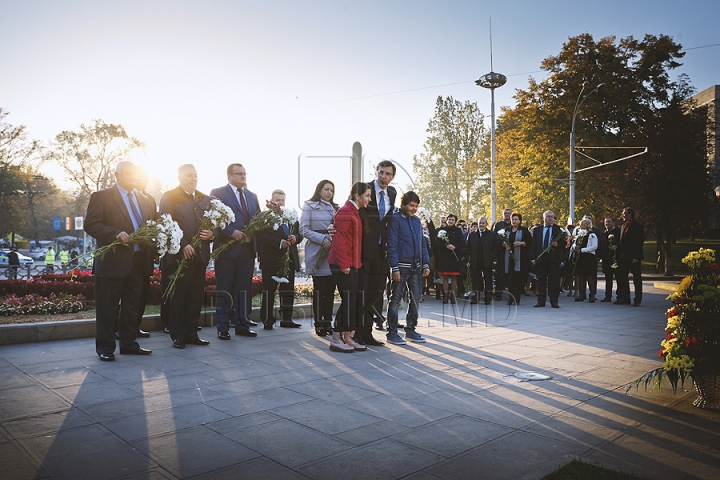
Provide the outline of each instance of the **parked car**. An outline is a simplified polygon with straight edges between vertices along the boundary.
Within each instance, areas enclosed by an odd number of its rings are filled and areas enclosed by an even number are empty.
[[[34,261],[31,257],[18,253],[18,257],[19,259],[20,265],[33,265]],[[9,265],[8,255],[10,251],[6,249],[2,249],[4,250],[0,250],[0,265]]]
[[[36,250],[35,250],[28,253],[28,256],[37,261],[43,261],[45,258],[46,254],[48,250],[44,248]]]

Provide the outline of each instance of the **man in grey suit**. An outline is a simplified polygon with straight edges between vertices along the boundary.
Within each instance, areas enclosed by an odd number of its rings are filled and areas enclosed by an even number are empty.
[[[94,258],[93,268],[95,279],[96,317],[96,351],[101,361],[114,361],[116,324],[120,338],[120,354],[149,355],[151,351],[140,347],[136,341],[142,286],[155,252],[150,249],[131,244],[127,247],[119,247],[107,252],[103,258]],[[127,245],[130,241],[130,234],[139,228],[148,220],[157,218],[147,197],[136,191],[137,169],[132,162],[124,161],[115,166],[116,185],[92,194],[89,201],[84,226],[85,231],[96,239],[99,247],[106,246],[118,239]]]
[[[216,311],[218,339],[229,340],[230,316],[231,307],[234,306],[235,318],[235,335],[254,337],[258,334],[249,328],[256,323],[250,321],[252,279],[256,254],[255,240],[248,242],[236,242],[229,248],[220,254],[216,262],[215,268],[217,285]],[[247,171],[240,163],[233,163],[227,167],[228,185],[211,190],[211,195],[217,198],[232,209],[236,220],[217,232],[215,248],[230,240],[241,240],[245,238],[243,231],[252,217],[260,211],[257,195],[247,190]]]

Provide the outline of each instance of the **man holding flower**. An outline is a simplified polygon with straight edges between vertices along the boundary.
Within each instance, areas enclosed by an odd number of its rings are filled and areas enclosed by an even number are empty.
[[[565,246],[565,241],[561,227],[555,224],[555,217],[553,212],[548,210],[543,213],[544,224],[536,227],[533,231],[533,239],[530,254],[531,264],[537,267],[538,299],[534,307],[545,307],[546,299],[549,293],[551,307],[559,308],[558,300],[560,291],[560,266]]]
[[[139,314],[143,280],[152,265],[153,249],[130,243],[130,234],[141,227],[145,222],[156,218],[147,198],[135,190],[137,179],[137,168],[131,161],[124,161],[117,164],[115,172],[116,186],[91,194],[84,224],[85,231],[96,239],[98,247],[107,246],[117,241],[130,245],[108,249],[104,255],[95,257],[94,263],[96,310],[96,351],[101,361],[114,361],[116,323],[120,337],[120,354],[149,355],[151,351],[140,347],[136,341],[137,331],[137,319]],[[118,319],[118,305],[120,305],[120,316]]]
[[[300,223],[296,221],[289,224],[285,223],[266,228],[258,232],[256,237],[258,241],[260,264],[262,272],[262,303],[260,316],[266,330],[272,330],[276,320],[273,315],[275,292],[279,284],[279,290],[281,319],[280,326],[286,328],[298,328],[302,325],[292,322],[294,299],[295,273],[300,267],[297,245],[304,239],[298,232]],[[273,207],[283,209],[285,205],[286,195],[284,191],[277,189],[272,192],[270,203]],[[283,217],[288,217],[290,212],[286,210]]]
[[[217,239],[213,246],[214,250],[231,241],[228,248],[219,254],[215,262],[215,269],[217,281],[217,290],[216,309],[218,338],[222,340],[230,340],[230,307],[234,305],[235,318],[231,320],[235,323],[235,334],[248,337],[254,337],[258,334],[249,328],[255,324],[250,321],[252,279],[256,255],[256,246],[254,241],[246,241],[244,231],[252,219],[260,210],[257,195],[247,189],[247,173],[245,167],[237,162],[227,166],[228,184],[212,190],[211,194],[232,209],[236,219],[217,231]]]
[[[163,273],[176,278],[172,281],[174,292],[166,300],[169,304],[169,330],[175,348],[184,349],[187,343],[198,345],[209,345],[208,341],[199,338],[197,334],[198,321],[204,298],[205,272],[210,256],[210,243],[214,237],[212,229],[201,229],[205,211],[210,208],[210,197],[196,190],[198,177],[195,167],[190,164],[180,165],[178,172],[179,186],[162,194],[159,208],[161,214],[170,214],[183,231],[179,253],[166,255],[162,258],[161,267]],[[182,268],[180,274],[176,273]]]

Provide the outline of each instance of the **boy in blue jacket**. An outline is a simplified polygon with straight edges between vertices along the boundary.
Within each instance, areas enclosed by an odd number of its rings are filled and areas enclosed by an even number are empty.
[[[418,318],[418,305],[422,292],[422,277],[429,276],[429,258],[423,235],[423,230],[420,219],[416,216],[420,200],[417,194],[412,191],[408,191],[402,197],[400,209],[394,212],[390,218],[387,229],[387,254],[392,274],[393,283],[387,318],[388,326],[387,341],[392,344],[399,345],[406,345],[406,340],[420,343],[424,343],[425,339],[415,331]],[[403,295],[406,283],[410,295],[409,308],[406,320],[405,335],[405,341],[398,333],[398,308]]]

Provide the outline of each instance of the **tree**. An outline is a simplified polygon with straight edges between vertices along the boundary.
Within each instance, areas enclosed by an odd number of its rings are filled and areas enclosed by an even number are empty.
[[[489,174],[490,168],[488,132],[484,124],[484,116],[480,111],[476,103],[467,101],[463,103],[450,97],[445,98],[438,96],[436,103],[435,114],[429,122],[427,130],[429,135],[424,145],[424,152],[413,157],[413,166],[417,176],[415,187],[423,205],[433,212],[454,213],[461,218],[471,218],[481,213],[489,215],[487,210],[489,202]]]
[[[707,111],[705,107],[697,107],[689,100],[692,90],[682,77],[673,90],[667,106],[661,109],[643,126],[642,133],[648,143],[649,151],[643,161],[630,164],[625,178],[628,203],[644,213],[643,218],[646,227],[655,237],[665,259],[664,272],[666,276],[673,276],[673,264],[672,245],[678,232],[689,232],[695,223],[711,209],[712,176],[708,170],[707,159],[708,138],[707,133]]]
[[[40,149],[39,142],[29,140],[24,126],[14,126],[4,121],[9,114],[0,107],[0,235],[4,236],[21,228],[23,224],[23,217],[21,208],[16,200],[23,192],[23,169],[30,165]]]
[[[129,153],[136,148],[144,148],[145,144],[137,139],[128,135],[122,125],[106,124],[103,120],[95,119],[90,126],[80,125],[80,132],[64,131],[56,136],[45,158],[59,165],[65,172],[67,179],[78,185],[80,192],[80,197],[86,199],[93,192],[107,188],[114,184],[114,172],[116,164],[121,161],[129,159]]]
[[[503,110],[498,127],[498,157],[497,174],[499,199],[529,216],[538,217],[543,210],[550,208],[562,222],[569,215],[567,181],[562,183],[556,179],[569,179],[569,134],[574,108],[584,81],[590,81],[591,89],[602,82],[607,85],[586,99],[576,118],[577,147],[590,146],[650,146],[647,128],[662,110],[689,92],[670,78],[670,71],[681,64],[677,61],[684,55],[679,44],[674,43],[670,37],[647,35],[641,40],[630,37],[619,40],[609,36],[596,42],[588,33],[569,38],[558,55],[549,57],[542,62],[541,68],[549,72],[549,78],[539,82],[531,79],[527,89],[516,91],[516,108]],[[576,174],[576,214],[592,213],[596,219],[606,215],[616,216],[631,197],[633,169],[651,157],[644,155],[631,160]],[[576,170],[593,164],[579,155]]]

